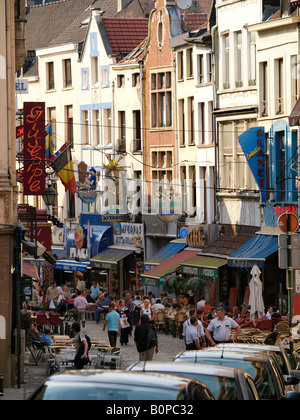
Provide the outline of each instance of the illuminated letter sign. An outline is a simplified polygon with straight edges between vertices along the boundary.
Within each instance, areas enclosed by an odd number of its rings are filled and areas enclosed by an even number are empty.
[[[250,169],[259,188],[261,196],[263,203],[266,203],[266,170],[265,147],[265,132],[264,127],[253,127],[245,132],[239,137],[239,141],[242,149],[245,156]]]
[[[24,102],[24,173],[24,188],[23,195],[32,195],[34,196],[43,194],[45,189],[45,135],[46,137],[45,128],[45,103]]]

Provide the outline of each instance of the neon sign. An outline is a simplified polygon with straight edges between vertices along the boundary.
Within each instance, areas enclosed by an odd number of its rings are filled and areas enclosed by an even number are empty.
[[[32,195],[34,196],[43,194],[45,189],[45,139],[46,135],[45,128],[45,103],[24,102],[24,107],[24,186],[23,195]]]

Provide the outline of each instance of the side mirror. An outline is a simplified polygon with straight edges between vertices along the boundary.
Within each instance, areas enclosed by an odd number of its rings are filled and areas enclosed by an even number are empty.
[[[289,376],[285,377],[285,385],[298,385],[299,383],[299,379],[297,377],[293,376]]]

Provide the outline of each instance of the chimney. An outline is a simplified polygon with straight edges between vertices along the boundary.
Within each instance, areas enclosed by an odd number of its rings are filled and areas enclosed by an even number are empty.
[[[118,6],[117,13],[121,12],[132,0],[117,0],[118,2]]]

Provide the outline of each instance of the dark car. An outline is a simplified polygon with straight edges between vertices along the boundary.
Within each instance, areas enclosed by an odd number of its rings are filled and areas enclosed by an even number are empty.
[[[225,350],[215,351],[185,351],[176,356],[174,360],[176,362],[208,364],[235,367],[246,371],[252,376],[261,399],[273,400],[290,399],[300,400],[300,393],[296,392],[287,392],[283,375],[276,361],[269,355],[265,353],[258,354],[258,353],[247,354],[243,352],[232,352]]]
[[[188,363],[160,362],[150,362],[144,363],[138,362],[128,367],[127,370],[133,371],[137,371],[162,373],[197,380],[206,385],[210,390],[216,400],[259,400],[260,398],[252,378],[248,373],[238,368],[233,368],[224,366],[208,365],[195,365]]]
[[[150,401],[161,400],[179,400],[183,401],[192,400],[214,400],[213,396],[207,387],[199,382],[194,380],[181,378],[165,375],[119,371],[88,370],[76,371],[73,370],[56,374],[47,379],[45,383],[30,397],[30,400],[103,400],[107,401],[116,400],[124,400],[128,401],[137,400],[146,400]]]

